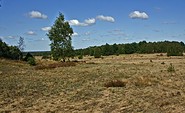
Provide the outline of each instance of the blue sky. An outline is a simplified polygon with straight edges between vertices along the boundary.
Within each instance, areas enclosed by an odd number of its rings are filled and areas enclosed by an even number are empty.
[[[17,45],[18,40],[20,36],[24,37],[26,46],[24,51],[35,51],[50,50],[50,42],[46,34],[48,29],[53,25],[56,18],[60,12],[64,14],[65,20],[69,22],[75,33],[72,38],[72,43],[75,49],[98,45],[102,45],[106,43],[112,44],[117,43],[126,43],[144,41],[142,40],[151,41],[161,41],[168,40],[181,41],[185,42],[185,0],[37,0],[39,1],[31,0],[0,0],[1,7],[0,8],[0,38],[7,43],[11,45]]]

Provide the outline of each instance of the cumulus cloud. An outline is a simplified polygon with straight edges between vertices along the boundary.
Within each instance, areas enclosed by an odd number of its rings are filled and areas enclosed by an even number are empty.
[[[27,34],[28,35],[36,35],[36,33],[32,31],[28,31]]]
[[[95,22],[97,21],[93,18],[89,18],[91,19],[86,19],[85,22],[85,24],[90,25],[97,23]]]
[[[42,12],[36,11],[33,11],[29,12],[29,17],[32,18],[43,19],[47,19],[47,15],[40,13]]]
[[[115,22],[115,19],[112,17],[110,16],[106,16],[100,15],[95,18],[91,18],[87,19],[82,22],[80,22],[80,21],[76,19],[70,20],[68,21],[71,26],[88,26],[92,25],[96,23],[96,20],[106,21],[111,22]]]
[[[68,21],[70,25],[75,26],[88,26],[84,23],[82,23],[75,19],[74,20],[70,20]]]
[[[145,12],[135,11],[133,13],[132,11],[129,15],[130,18],[135,19],[148,19],[149,17]]]
[[[48,31],[52,28],[50,27],[44,27],[40,29],[43,31]]]
[[[74,36],[78,36],[78,33],[75,32],[71,35]]]
[[[115,22],[115,19],[113,17],[109,16],[106,16],[100,15],[96,17],[96,19],[104,21],[113,22]]]
[[[88,26],[94,24],[95,24],[96,20],[93,18],[89,18],[91,19],[87,19],[83,22],[79,22],[79,21],[75,19],[71,20],[68,21],[70,25],[75,26]]]

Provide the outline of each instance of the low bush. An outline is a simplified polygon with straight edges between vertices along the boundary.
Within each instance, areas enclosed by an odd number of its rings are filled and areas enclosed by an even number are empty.
[[[35,66],[36,64],[35,58],[33,57],[29,57],[27,63],[28,61],[28,64],[32,65],[30,66]]]
[[[29,58],[34,58],[34,56],[30,53],[28,52],[24,58],[23,60],[26,61],[28,61]]]
[[[167,70],[169,72],[175,72],[175,69],[173,65],[172,64],[171,62],[170,65]]]
[[[78,56],[78,59],[83,59],[83,55],[79,55],[81,56]]]
[[[104,84],[105,87],[125,87],[126,85],[126,83],[120,80],[111,80],[113,81],[109,81],[109,82]]]

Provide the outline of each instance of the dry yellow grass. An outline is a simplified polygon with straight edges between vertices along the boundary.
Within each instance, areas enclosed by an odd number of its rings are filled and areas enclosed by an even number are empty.
[[[1,59],[0,62],[0,112],[59,112],[63,113],[78,112],[84,113],[85,112],[109,113],[110,112],[114,113],[141,112],[157,113],[164,112],[171,112],[175,113],[180,112],[185,112],[185,67],[185,56],[175,57],[160,56],[157,54],[134,54],[132,55],[109,56],[102,59],[95,59],[92,57],[86,57],[82,60],[87,62],[70,67],[62,67],[51,69],[37,70],[22,62],[18,62]],[[111,87],[107,88],[103,85],[112,80],[120,80],[126,83],[125,87]],[[175,72],[168,72],[167,70],[170,65],[171,62],[175,68]],[[40,60],[37,62],[44,64],[44,63],[49,64],[54,62],[52,61],[46,61]],[[160,63],[164,62],[164,64]]]

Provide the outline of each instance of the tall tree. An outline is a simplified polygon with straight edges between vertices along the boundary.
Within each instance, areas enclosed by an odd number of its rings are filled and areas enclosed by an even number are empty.
[[[24,38],[22,37],[19,38],[17,49],[18,48],[20,52],[19,53],[19,59],[20,61],[23,57],[23,53],[25,46]]]
[[[73,46],[72,48],[71,39],[72,41],[71,37],[73,33],[73,29],[72,29],[67,21],[65,21],[64,16],[62,13],[59,13],[59,18],[58,16],[54,24],[49,31],[47,35],[49,38],[51,42],[50,47],[51,45],[51,53],[52,55],[54,60],[60,60],[62,58],[65,63],[65,58],[70,56],[72,51],[73,51]]]
[[[24,38],[22,37],[20,37],[18,42],[18,46],[17,46],[22,53],[24,50],[25,45],[24,40]]]

